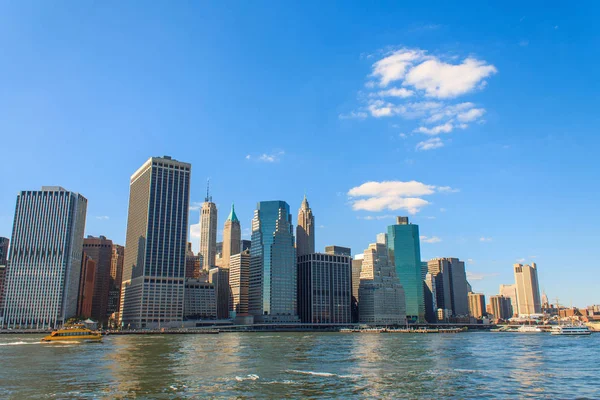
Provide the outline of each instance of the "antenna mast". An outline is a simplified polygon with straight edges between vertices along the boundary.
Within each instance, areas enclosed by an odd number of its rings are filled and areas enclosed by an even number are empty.
[[[210,182],[210,178],[208,178],[207,181],[207,191],[205,199],[205,202],[212,202],[212,198],[209,194]]]

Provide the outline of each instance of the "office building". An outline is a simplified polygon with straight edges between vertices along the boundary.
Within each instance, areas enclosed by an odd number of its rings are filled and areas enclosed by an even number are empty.
[[[0,321],[2,320],[3,312],[3,308],[4,300],[3,302],[4,296],[4,291],[6,272],[6,265],[2,264],[0,266]],[[2,324],[0,322],[0,328]]]
[[[117,320],[120,304],[120,300],[121,286],[123,278],[124,250],[125,249],[122,245],[113,244],[112,248],[112,252],[110,272],[110,289],[108,299],[108,308],[107,313],[109,317],[114,316]]]
[[[489,297],[491,308],[491,312],[495,319],[507,320],[513,316],[513,312],[512,308],[511,299],[508,298],[501,295],[497,295]]]
[[[188,226],[191,165],[166,156],[149,158],[132,176],[130,183],[130,193],[120,313],[119,317],[121,326],[135,328],[179,326],[183,318],[184,298],[185,263]]]
[[[407,217],[397,217],[397,221],[396,225],[388,226],[387,241],[391,263],[395,268],[396,273],[401,283],[405,293],[407,320],[414,322],[425,322],[425,316],[424,298],[423,287],[423,280],[421,276],[421,267],[419,229],[418,225],[410,224]]]
[[[352,259],[348,256],[316,253],[298,256],[298,313],[302,323],[351,323],[352,319],[351,313],[352,297]]]
[[[240,253],[241,237],[241,227],[240,222],[235,212],[234,205],[232,204],[231,210],[224,225],[223,235],[222,260],[221,267],[225,268],[229,268],[230,258],[233,255]]]
[[[111,275],[110,276],[113,253],[113,242],[104,236],[97,237],[89,236],[83,240],[83,251],[91,258],[95,261],[94,293],[92,303],[91,319],[101,322],[106,322],[110,314],[108,310]]]
[[[251,240],[246,240],[242,239],[241,241],[240,248],[240,252],[246,251],[246,250],[250,251],[251,247]]]
[[[428,272],[433,275],[436,286],[436,299],[437,307],[445,310],[449,310],[452,316],[465,316],[469,315],[468,295],[468,283],[466,279],[465,263],[456,258],[436,258],[428,261]]]
[[[188,241],[186,251],[186,255],[185,278],[197,278],[199,272],[195,271],[198,258],[194,253],[192,249],[192,243]]]
[[[331,246],[326,246],[325,249],[325,253],[328,254],[339,255],[351,257],[351,248],[333,245]]]
[[[297,278],[295,241],[293,231],[292,218],[289,212],[289,205],[283,201],[264,201],[257,204],[252,223],[252,236],[249,299],[249,313],[255,316],[255,321],[260,322],[266,321],[273,322],[298,322],[297,309]]]
[[[515,279],[518,314],[522,315],[541,314],[541,309],[540,292],[539,288],[536,263],[532,263],[531,266],[529,265],[514,264],[514,273]]]
[[[0,237],[0,265],[7,265],[8,255],[9,243],[9,239],[4,237]]]
[[[499,295],[509,299],[511,303],[512,314],[511,317],[518,314],[518,307],[516,289],[516,284],[507,285],[509,284],[501,284],[499,287]]]
[[[84,252],[82,256],[81,270],[78,294],[77,317],[88,318],[92,317],[93,305],[93,301],[95,288],[96,268],[97,262]]]
[[[387,247],[381,243],[373,243],[365,250],[362,264],[358,294],[359,322],[371,325],[404,325],[406,321],[405,293],[393,266],[389,264]]]
[[[250,272],[250,250],[244,250],[243,252],[230,256],[229,279],[229,284],[231,293],[230,306],[230,317],[235,318],[241,316],[247,316],[249,313],[248,304]]]
[[[217,319],[217,301],[215,288],[212,283],[204,282],[194,279],[185,279],[185,285],[184,308],[184,317],[186,320]]]
[[[215,267],[209,270],[209,282],[214,285],[217,305],[217,319],[225,319],[229,318],[230,300],[231,293],[229,283],[229,268]]]
[[[309,206],[306,196],[305,195],[298,213],[298,222],[296,230],[296,246],[297,256],[315,253],[315,232],[314,217],[312,211]]]
[[[359,320],[359,309],[358,302],[359,296],[360,276],[362,267],[362,263],[364,255],[363,253],[356,255],[352,262],[352,322],[357,323]]]
[[[39,191],[21,191],[17,199],[8,266],[6,274],[3,325],[8,328],[40,329],[60,327],[67,319],[76,315],[82,256],[82,251],[87,205],[87,200],[79,194],[57,187],[44,187]]]
[[[200,210],[200,236],[199,251],[201,267],[202,268],[207,271],[212,267],[216,265],[217,243],[217,209],[216,204],[212,202],[212,197],[209,193],[209,188],[207,185],[207,194]]]
[[[474,318],[481,319],[485,315],[486,309],[485,297],[484,294],[468,292],[469,315]]]
[[[438,307],[437,302],[436,281],[435,277],[430,273],[426,273],[424,281],[424,294],[425,314],[425,318],[428,323],[433,323],[437,322],[437,313]]]

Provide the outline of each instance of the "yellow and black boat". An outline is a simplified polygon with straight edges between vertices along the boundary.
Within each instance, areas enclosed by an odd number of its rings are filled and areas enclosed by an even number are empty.
[[[77,324],[75,325],[67,326],[61,329],[54,331],[49,335],[44,337],[41,341],[44,342],[62,342],[66,341],[89,342],[102,342],[102,334],[99,332],[90,330],[82,324]]]

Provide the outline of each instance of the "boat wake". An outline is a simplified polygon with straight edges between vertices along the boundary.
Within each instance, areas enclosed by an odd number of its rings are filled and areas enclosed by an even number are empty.
[[[250,374],[245,377],[236,376],[235,379],[240,382],[250,380],[254,381],[259,379],[259,376],[255,374]]]
[[[1,343],[0,342],[0,346],[11,346],[22,345],[35,344],[39,344],[39,342],[33,342],[17,341],[19,342]]]
[[[316,376],[321,377],[336,377],[346,379],[357,379],[361,377],[360,375],[354,375],[350,374],[346,375],[341,375],[333,373],[325,372],[306,371],[296,370],[286,370],[287,373],[306,375]]]

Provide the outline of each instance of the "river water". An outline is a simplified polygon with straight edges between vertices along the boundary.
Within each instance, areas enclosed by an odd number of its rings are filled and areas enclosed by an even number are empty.
[[[525,334],[468,332],[456,334],[354,334],[332,333],[226,333],[214,335],[108,336],[101,344],[41,344],[39,335],[0,335],[0,398],[195,398],[445,398],[600,398],[600,333],[585,337],[558,337],[547,334]]]

